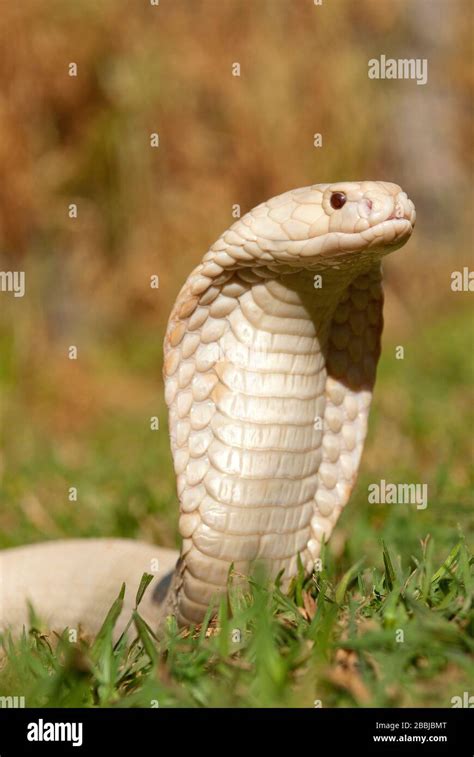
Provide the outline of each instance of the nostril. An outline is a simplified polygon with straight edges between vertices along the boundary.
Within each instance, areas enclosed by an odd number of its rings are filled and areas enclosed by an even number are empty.
[[[406,211],[406,205],[403,200],[397,199],[394,206],[393,211],[389,217],[389,221],[391,219],[402,219],[407,216]]]
[[[359,213],[362,218],[368,219],[370,215],[373,208],[373,201],[366,198],[364,198],[359,202],[358,207]]]

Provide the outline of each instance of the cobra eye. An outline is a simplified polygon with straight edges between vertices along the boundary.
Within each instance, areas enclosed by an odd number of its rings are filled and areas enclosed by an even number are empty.
[[[335,192],[331,194],[330,200],[330,204],[333,209],[339,209],[343,207],[346,202],[347,198],[345,194],[341,192]]]

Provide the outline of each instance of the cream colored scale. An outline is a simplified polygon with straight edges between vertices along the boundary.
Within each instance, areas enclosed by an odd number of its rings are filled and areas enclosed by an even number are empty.
[[[76,622],[95,631],[124,579],[130,587],[123,616],[133,607],[133,594],[141,572],[155,569],[155,579],[140,609],[149,623],[157,626],[172,612],[181,624],[201,621],[209,602],[225,591],[230,566],[245,577],[261,561],[273,577],[283,570],[284,585],[297,573],[298,555],[309,573],[351,493],[359,467],[379,354],[382,319],[381,259],[407,242],[415,222],[414,206],[400,187],[392,183],[364,181],[314,185],[287,192],[259,205],[234,224],[216,242],[184,284],[171,314],[165,340],[165,396],[169,409],[170,434],[180,505],[179,529],[184,541],[175,571],[170,567],[177,555],[171,551],[123,540],[66,541],[0,552],[0,627],[17,627],[26,620],[26,598],[53,628]]]

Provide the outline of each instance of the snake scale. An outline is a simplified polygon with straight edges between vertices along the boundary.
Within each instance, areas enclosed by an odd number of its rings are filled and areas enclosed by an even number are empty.
[[[298,557],[309,573],[351,494],[361,458],[379,354],[383,321],[381,259],[407,242],[415,222],[415,206],[398,185],[389,182],[364,181],[314,185],[289,191],[255,207],[223,233],[188,277],[171,312],[164,343],[165,398],[169,409],[170,437],[180,505],[179,531],[182,537],[181,553],[125,539],[66,540],[9,549],[0,553],[0,627],[18,629],[28,622],[27,599],[50,628],[78,627],[95,632],[124,580],[129,588],[119,626],[127,621],[141,573],[151,571],[155,577],[140,609],[146,620],[156,628],[164,616],[173,613],[182,626],[201,621],[209,603],[225,591],[230,564],[243,576],[260,560],[272,577],[280,573],[286,587],[298,570]]]

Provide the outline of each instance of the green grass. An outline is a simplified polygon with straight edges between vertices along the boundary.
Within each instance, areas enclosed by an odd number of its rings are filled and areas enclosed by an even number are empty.
[[[95,640],[70,644],[67,632],[53,640],[34,630],[14,644],[8,637],[2,641],[7,663],[0,675],[0,690],[10,696],[25,696],[28,706],[218,707],[411,706],[450,706],[450,698],[470,689],[474,668],[469,656],[474,650],[471,608],[472,588],[472,563],[462,539],[441,564],[433,563],[433,543],[428,538],[417,553],[403,566],[383,548],[384,570],[352,568],[337,582],[334,560],[324,558],[325,569],[305,580],[300,574],[288,596],[254,576],[247,594],[239,595],[230,588],[228,601],[222,600],[216,623],[180,633],[171,620],[162,639],[156,639],[137,610],[131,618],[137,637],[131,644],[123,637],[113,644],[113,625],[120,611],[122,594],[117,598]]]
[[[0,659],[0,695],[25,696],[29,706],[316,706],[450,707],[451,698],[473,688],[473,562],[469,549],[472,538],[473,482],[469,464],[472,454],[473,319],[462,310],[444,315],[405,342],[405,361],[394,360],[395,337],[385,340],[367,442],[359,482],[325,552],[322,571],[305,580],[300,575],[288,596],[256,575],[247,594],[241,598],[231,589],[229,602],[222,603],[217,622],[187,634],[170,624],[164,637],[156,641],[137,614],[130,621],[136,640],[112,643],[113,611],[96,640],[80,639],[77,645],[34,629],[20,640],[4,638]],[[145,360],[137,349],[137,355],[108,357],[119,373],[134,364],[145,383],[142,404],[96,414],[93,423],[45,436],[44,414],[35,414],[24,400],[23,369],[12,354],[0,379],[11,401],[3,413],[4,473],[0,483],[0,547],[62,536],[120,535],[151,540],[169,545],[177,543],[177,511],[165,422],[149,443],[148,416],[162,411],[149,389],[157,382],[153,354]],[[428,483],[428,508],[419,511],[412,505],[368,505],[367,485],[383,478],[390,482]],[[79,488],[80,502],[73,508],[64,495],[72,481]]]

